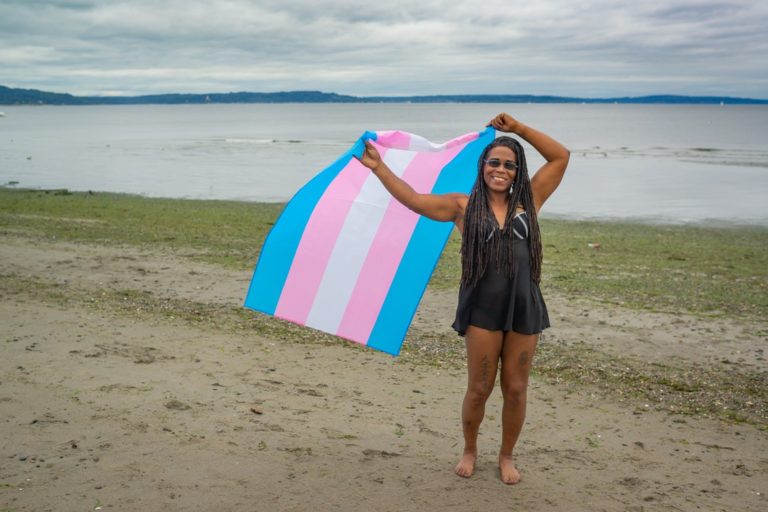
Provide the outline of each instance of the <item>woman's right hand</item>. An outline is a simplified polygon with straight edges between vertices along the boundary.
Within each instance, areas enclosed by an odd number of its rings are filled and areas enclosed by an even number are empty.
[[[364,166],[371,170],[390,194],[403,205],[416,213],[441,222],[454,222],[463,213],[464,207],[461,201],[466,201],[466,194],[419,194],[409,184],[393,173],[383,161],[379,152],[370,140],[365,140],[365,149],[358,159]]]
[[[383,162],[381,156],[377,150],[369,140],[365,140],[365,146],[366,148],[359,160],[364,166],[375,172]]]

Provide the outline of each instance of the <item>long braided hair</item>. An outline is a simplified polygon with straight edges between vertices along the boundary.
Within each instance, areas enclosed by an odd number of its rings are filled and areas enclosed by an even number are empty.
[[[512,277],[516,270],[511,246],[517,242],[513,233],[513,220],[518,205],[523,208],[529,220],[529,253],[532,277],[538,285],[541,277],[542,247],[539,226],[524,151],[520,143],[511,137],[503,136],[496,139],[483,150],[478,163],[478,176],[469,198],[464,217],[464,226],[461,249],[462,263],[461,285],[474,286],[482,276],[491,257],[503,275]],[[516,154],[517,171],[511,192],[508,198],[508,207],[503,229],[499,234],[498,223],[490,206],[488,190],[484,177],[485,160],[492,149],[499,146],[510,148]]]

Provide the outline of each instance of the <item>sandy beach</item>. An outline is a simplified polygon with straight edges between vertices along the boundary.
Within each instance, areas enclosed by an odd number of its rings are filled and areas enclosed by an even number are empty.
[[[654,405],[608,395],[590,387],[535,375],[530,386],[528,420],[515,454],[524,480],[514,487],[501,484],[494,461],[500,434],[500,393],[494,391],[481,432],[480,458],[474,477],[464,480],[451,473],[462,446],[459,412],[466,377],[460,365],[420,363],[321,338],[289,341],[227,324],[226,320],[196,322],[156,304],[187,304],[191,312],[208,307],[221,312],[239,309],[251,273],[198,262],[161,250],[81,244],[6,234],[0,247],[2,350],[0,397],[3,427],[0,473],[0,510],[260,510],[269,511],[332,510],[599,510],[764,510],[768,505],[768,436],[764,424],[727,422],[717,418],[673,414]],[[550,296],[549,303],[556,320],[541,344],[576,345],[586,340],[603,354],[634,354],[652,361],[687,361],[728,370],[730,365],[765,372],[760,325],[647,313]],[[441,329],[448,333],[455,298],[452,293],[427,292],[408,339]],[[648,324],[663,326],[650,335]]]

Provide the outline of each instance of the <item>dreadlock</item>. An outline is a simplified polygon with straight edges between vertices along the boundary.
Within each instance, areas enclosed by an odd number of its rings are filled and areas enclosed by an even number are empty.
[[[475,286],[484,273],[490,257],[494,258],[495,262],[502,274],[512,277],[516,270],[511,245],[517,242],[513,233],[513,220],[518,204],[526,211],[530,225],[530,249],[529,254],[533,281],[539,284],[541,276],[542,248],[539,226],[524,151],[520,143],[511,137],[503,136],[496,139],[484,149],[478,163],[478,176],[469,198],[464,217],[464,227],[461,250],[462,262],[462,285]],[[512,149],[516,155],[517,171],[512,190],[508,198],[508,206],[503,229],[499,237],[494,234],[498,229],[498,223],[491,209],[487,188],[483,174],[485,161],[489,152],[498,145]]]

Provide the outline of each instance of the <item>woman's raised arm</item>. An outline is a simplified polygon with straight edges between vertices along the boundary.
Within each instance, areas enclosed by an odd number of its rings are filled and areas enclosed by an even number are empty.
[[[501,113],[488,123],[498,130],[516,134],[532,145],[547,161],[531,178],[531,186],[536,210],[539,211],[541,207],[556,189],[560,183],[562,179],[569,161],[570,153],[564,146],[547,135],[529,126],[525,125],[508,114]]]
[[[461,202],[462,198],[467,198],[462,194],[421,194],[417,192],[407,183],[394,174],[383,161],[379,153],[370,141],[365,141],[366,148],[359,160],[362,164],[370,169],[379,179],[392,196],[405,206],[416,213],[437,221],[456,222],[462,213]]]

